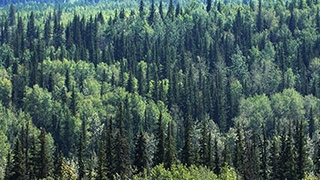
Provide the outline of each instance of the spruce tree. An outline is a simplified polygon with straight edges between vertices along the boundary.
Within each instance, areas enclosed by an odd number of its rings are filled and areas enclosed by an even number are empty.
[[[207,0],[207,4],[206,9],[208,13],[211,9],[212,4],[212,0]]]
[[[54,168],[53,170],[54,178],[58,180],[62,179],[63,161],[63,157],[62,153],[59,149],[57,145],[56,149],[53,168]]]
[[[112,116],[109,121],[109,125],[108,130],[106,144],[106,157],[107,175],[109,179],[111,179],[115,171],[114,163],[115,157],[114,149],[115,145],[114,144],[113,127],[113,120]]]
[[[151,26],[153,24],[155,16],[155,10],[156,12],[155,8],[155,4],[154,0],[152,0],[151,4],[150,11],[148,19],[148,22]]]
[[[145,135],[143,132],[141,132],[136,143],[135,150],[134,167],[138,168],[137,169],[137,173],[140,173],[144,171],[144,169],[148,168],[148,161],[149,159],[147,153],[147,147]]]
[[[78,169],[79,179],[81,180],[85,179],[85,173],[86,175],[85,168],[85,154],[84,150],[85,146],[83,138],[83,134],[81,133],[79,138],[78,151],[77,149],[78,165]]]
[[[182,163],[186,165],[188,167],[194,164],[194,149],[192,141],[192,125],[191,118],[189,113],[187,113],[184,125],[185,125],[184,131],[185,129],[184,136],[184,146],[182,150]]]
[[[15,9],[13,4],[10,5],[9,20],[9,24],[10,26],[14,26],[16,24],[15,21],[16,23],[15,18],[16,20],[15,13]]]
[[[7,160],[7,164],[6,165],[4,178],[5,180],[10,179],[12,166],[11,154],[12,153],[8,152]]]
[[[127,134],[125,129],[124,120],[125,122],[123,107],[123,102],[121,101],[119,106],[118,119],[118,123],[119,131],[116,136],[116,140],[115,149],[116,149],[115,156],[115,171],[121,178],[125,178],[128,176],[129,170],[130,158],[130,154],[129,145],[127,139]]]
[[[22,148],[21,143],[19,138],[17,138],[14,151],[13,152],[13,164],[10,175],[10,179],[15,180],[23,180],[27,179],[25,166],[24,162],[24,157]]]
[[[246,169],[245,168],[245,152],[246,152],[244,143],[243,138],[241,131],[240,123],[238,121],[236,129],[236,134],[237,138],[235,144],[235,148],[233,158],[234,158],[234,162],[233,163],[236,170],[239,174],[244,175]]]
[[[174,15],[174,9],[173,0],[170,0],[168,9],[167,14],[167,18],[172,19],[173,21]]]
[[[158,127],[156,133],[157,133],[156,140],[156,147],[153,162],[154,166],[158,165],[164,162],[164,155],[165,151],[164,140],[165,140],[162,120],[162,114],[160,114],[159,119],[157,123]]]
[[[215,164],[214,169],[214,173],[218,175],[220,174],[220,168],[221,164],[220,161],[220,157],[218,147],[218,143],[217,138],[215,138],[214,143],[214,166]]]
[[[41,133],[38,138],[39,139],[40,147],[38,154],[39,160],[38,164],[39,166],[38,178],[43,179],[43,178],[47,178],[49,176],[51,169],[51,157],[49,153],[48,145],[48,141],[47,141],[45,128],[41,128]]]
[[[167,136],[165,144],[166,144],[165,152],[164,157],[164,167],[167,169],[171,169],[171,168],[175,163],[176,165],[176,153],[174,140],[172,136],[172,126],[170,122],[168,125],[168,127]]]
[[[142,0],[140,0],[139,10],[140,14],[139,14],[141,18],[144,18],[145,13],[144,10],[145,12],[144,7],[144,1]]]
[[[296,130],[295,147],[296,155],[295,159],[296,165],[295,175],[299,178],[297,179],[302,179],[304,178],[307,166],[307,159],[306,144],[306,140],[303,128],[303,124],[302,120],[299,122],[298,122]]]
[[[286,134],[285,128],[281,136],[281,142],[280,159],[280,163],[279,161],[280,167],[279,166],[280,175],[280,179],[294,179],[295,175],[294,176],[295,167],[294,158],[293,147],[293,143],[291,127],[291,120],[290,122],[288,134]]]
[[[223,164],[222,164],[223,166],[232,164],[230,163],[231,157],[231,156],[227,143],[224,143],[224,148],[222,152]]]
[[[208,137],[207,122],[205,121],[203,121],[203,123],[201,131],[200,147],[199,154],[201,163],[200,161],[200,163],[204,166],[208,166],[209,153],[208,142]]]
[[[164,19],[163,8],[163,2],[164,1],[160,0],[159,7],[159,12],[161,19]],[[320,26],[319,27],[320,29]]]
[[[106,154],[107,148],[107,133],[106,126],[104,126],[102,133],[99,147],[98,152],[97,172],[97,176],[96,179],[99,180],[104,180],[108,179],[107,176],[108,169],[107,168],[107,152]]]
[[[280,172],[279,168],[280,166],[279,161],[280,163],[279,150],[279,143],[276,137],[274,137],[272,141],[271,151],[270,160],[271,171],[270,175],[271,179],[278,179],[280,176]]]
[[[260,154],[261,162],[261,175],[263,179],[268,179],[268,162],[267,164],[268,153],[267,149],[268,145],[268,141],[265,129],[265,125],[263,123],[262,127],[262,131],[263,135],[262,140],[260,146],[261,147],[260,152],[261,156]]]

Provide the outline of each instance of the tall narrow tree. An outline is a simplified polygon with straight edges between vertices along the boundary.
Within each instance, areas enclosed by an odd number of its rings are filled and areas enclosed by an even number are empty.
[[[149,159],[147,153],[147,147],[145,135],[143,132],[141,132],[136,143],[135,150],[134,166],[137,168],[137,173],[140,173],[144,171],[144,169],[148,168],[148,161]]]

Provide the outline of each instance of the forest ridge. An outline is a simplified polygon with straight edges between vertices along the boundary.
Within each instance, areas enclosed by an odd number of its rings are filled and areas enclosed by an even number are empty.
[[[0,1],[0,179],[10,180],[41,179],[277,179],[318,179],[320,171],[320,131],[319,127],[320,107],[320,5],[317,0],[270,1],[254,0],[242,1],[153,1],[49,1]]]

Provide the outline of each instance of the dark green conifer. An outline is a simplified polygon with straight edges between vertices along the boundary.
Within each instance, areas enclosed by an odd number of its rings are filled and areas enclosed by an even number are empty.
[[[176,153],[174,140],[172,136],[172,127],[171,129],[172,124],[170,122],[168,125],[167,137],[166,140],[166,145],[164,157],[164,167],[167,169],[171,169],[171,168],[175,163],[176,165]]]
[[[299,178],[297,179],[302,179],[304,178],[307,167],[307,158],[306,145],[306,141],[302,119],[301,121],[297,123],[295,141],[295,151],[296,157],[295,155],[296,169],[294,174]]]
[[[39,160],[38,164],[39,166],[38,178],[43,179],[43,178],[47,178],[50,174],[51,168],[51,157],[49,153],[48,141],[47,141],[45,128],[41,128],[41,132],[38,138],[39,139],[40,147],[38,154]]]
[[[81,180],[85,179],[85,173],[86,175],[85,168],[85,151],[84,153],[85,146],[83,138],[83,134],[81,133],[80,135],[78,147],[77,153],[78,161],[78,169],[79,179]]]
[[[159,119],[157,123],[158,129],[157,127],[156,136],[156,147],[153,161],[153,165],[155,166],[160,164],[164,162],[164,156],[165,152],[164,139],[165,141],[162,119],[162,114],[160,114]]]
[[[199,154],[201,163],[200,161],[200,163],[204,166],[208,166],[209,152],[208,141],[208,137],[207,122],[205,121],[203,121],[203,123],[201,131],[200,147]]]
[[[211,9],[212,5],[212,0],[207,0],[207,4],[206,9],[208,13]]]
[[[148,22],[150,25],[153,24],[155,16],[156,9],[155,8],[155,4],[154,0],[152,0],[150,10],[149,17],[148,18]]]
[[[137,168],[137,173],[140,173],[144,171],[144,169],[148,168],[148,163],[149,159],[147,153],[147,147],[145,135],[143,132],[141,132],[136,143],[135,150],[134,167]]]
[[[13,164],[10,175],[10,180],[23,180],[27,179],[25,166],[24,161],[25,163],[23,152],[21,145],[20,139],[18,138],[17,138],[14,151],[13,152]]]
[[[218,175],[220,174],[220,166],[221,168],[220,158],[218,146],[218,143],[217,138],[215,138],[214,143],[214,173]]]
[[[188,167],[194,164],[194,149],[192,141],[192,125],[191,118],[189,113],[187,113],[184,125],[185,125],[184,131],[184,145],[182,151],[182,163],[186,165]]]
[[[14,26],[16,24],[15,21],[16,23],[15,18],[16,20],[15,15],[15,9],[13,4],[10,5],[9,20],[9,24],[10,26]]]
[[[100,143],[98,151],[97,173],[97,177],[95,177],[99,180],[104,180],[108,179],[107,176],[108,169],[107,168],[107,152],[106,154],[107,148],[107,133],[106,124],[104,125],[102,133]]]

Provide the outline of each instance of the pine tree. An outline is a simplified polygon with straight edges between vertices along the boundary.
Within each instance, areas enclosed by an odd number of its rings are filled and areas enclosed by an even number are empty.
[[[318,175],[320,175],[320,139],[318,139],[316,143],[315,154],[315,158],[314,162],[315,166],[315,173]]]
[[[13,152],[13,166],[12,166],[10,179],[15,180],[23,180],[27,179],[26,175],[26,171],[24,161],[23,151],[21,145],[20,139],[18,138],[17,138],[14,151]]]
[[[80,180],[85,179],[85,154],[84,150],[85,146],[83,138],[83,133],[81,133],[80,136],[79,141],[77,154],[78,160],[78,168],[79,178]]]
[[[212,0],[207,0],[207,4],[206,9],[208,13],[211,9],[212,4]]]
[[[160,0],[159,7],[159,12],[161,19],[164,19],[163,8],[163,4],[162,0]],[[319,27],[320,29],[320,26]]]
[[[303,124],[302,120],[299,122],[298,122],[296,130],[295,145],[296,156],[295,159],[296,165],[296,169],[294,174],[299,178],[297,179],[302,179],[304,178],[307,166],[307,159],[306,144],[306,140],[303,128]]]
[[[29,43],[33,41],[35,37],[36,34],[35,23],[34,13],[32,12],[31,12],[27,26],[27,39]]]
[[[263,123],[262,127],[262,131],[263,135],[260,147],[261,147],[260,154],[261,154],[260,159],[261,157],[261,175],[263,179],[268,179],[268,165],[267,161],[268,155],[267,157],[268,150],[267,152],[268,142],[267,137],[265,129],[265,125]]]
[[[220,168],[221,164],[220,161],[220,157],[218,147],[218,143],[217,138],[215,138],[214,143],[214,158],[215,156],[214,161],[214,166],[215,164],[214,169],[214,173],[218,175],[220,174]]]
[[[164,167],[167,169],[171,169],[171,168],[175,163],[176,165],[176,153],[174,140],[172,136],[172,126],[170,122],[168,125],[167,137],[165,142],[166,146],[164,156]]]
[[[243,140],[243,137],[241,131],[240,123],[238,121],[236,129],[236,134],[237,138],[235,144],[235,148],[233,157],[234,159],[234,163],[233,163],[236,170],[239,174],[244,175],[246,169],[245,168],[245,152],[246,152]]]
[[[107,168],[107,160],[106,162],[107,156],[106,158],[107,152],[106,154],[107,148],[107,144],[106,146],[107,140],[107,133],[106,126],[104,126],[102,133],[99,147],[98,152],[98,160],[97,165],[98,163],[97,170],[97,175],[96,179],[100,180],[104,180],[108,179],[107,176],[108,169]]]
[[[223,164],[223,166],[226,165],[230,165],[231,164],[230,161],[231,160],[230,153],[227,143],[224,143],[224,148],[222,152],[223,162],[222,166]]]
[[[41,133],[38,138],[39,139],[40,147],[38,154],[39,160],[39,173],[37,177],[43,179],[43,178],[47,178],[49,176],[51,168],[51,158],[49,153],[48,144],[46,137],[46,135],[45,128],[41,128]]]
[[[125,129],[124,120],[125,122],[123,107],[123,102],[121,101],[119,106],[118,119],[118,123],[119,131],[117,134],[116,139],[115,150],[116,148],[115,157],[115,172],[119,174],[121,178],[126,178],[129,172],[130,156],[129,143],[128,145],[127,134]]]
[[[140,0],[140,4],[139,9],[141,19],[142,17],[143,19],[145,14],[144,9],[144,1],[142,0]]]
[[[114,160],[115,162],[115,154],[114,149],[115,145],[114,144],[113,127],[113,118],[111,117],[109,121],[109,125],[107,137],[106,144],[106,159],[107,173],[107,177],[111,180],[115,171]]]
[[[7,160],[7,164],[6,165],[4,178],[5,180],[10,179],[12,169],[12,165],[11,154],[12,153],[8,152]]]
[[[167,18],[171,19],[173,22],[174,14],[174,9],[173,0],[170,0],[168,9],[167,13],[166,17],[167,15]]]
[[[57,145],[56,149],[54,163],[54,171],[53,169],[54,178],[58,180],[62,179],[63,161],[63,157],[62,153],[59,149]]]
[[[135,152],[134,165],[137,169],[137,173],[140,173],[144,171],[144,169],[148,168],[148,161],[149,159],[147,153],[147,147],[145,135],[143,132],[141,132],[136,143]]]
[[[154,166],[158,165],[164,162],[164,157],[165,151],[164,140],[165,140],[163,127],[162,120],[162,114],[160,114],[159,119],[157,123],[158,127],[157,130],[156,143],[157,141],[154,157],[153,162]]]
[[[199,153],[200,157],[201,163],[203,166],[208,166],[209,164],[208,165],[209,156],[208,137],[207,122],[205,121],[203,121],[203,124],[201,132],[200,147]]]
[[[15,13],[15,9],[13,4],[10,5],[9,20],[9,24],[10,26],[14,26],[16,24],[15,21],[16,23],[15,18],[16,20]]]
[[[155,8],[155,4],[154,0],[152,0],[151,4],[150,11],[148,19],[148,22],[151,26],[153,24],[155,16],[155,10],[156,12]]]
[[[184,131],[185,129],[184,136],[184,146],[182,150],[182,163],[186,165],[188,167],[194,164],[194,149],[192,141],[192,125],[191,118],[189,113],[187,113],[184,125],[185,125]]]
[[[279,166],[280,166],[279,161],[280,163],[279,150],[279,143],[276,137],[274,137],[272,141],[271,151],[270,160],[271,171],[270,176],[273,179],[279,179],[280,175]]]
[[[294,174],[295,168],[293,148],[293,143],[291,127],[291,120],[290,122],[288,134],[286,134],[285,128],[281,136],[281,142],[280,159],[280,163],[279,161],[280,167],[279,166],[280,175],[280,179],[294,179],[295,175]]]
[[[315,131],[315,121],[313,112],[313,108],[310,109],[309,118],[310,116],[309,125],[309,137],[312,139],[314,131]]]

